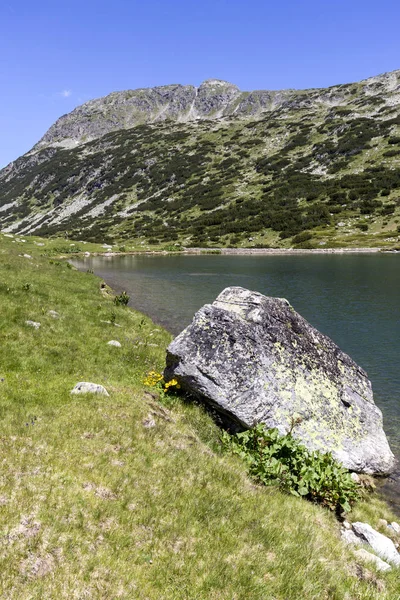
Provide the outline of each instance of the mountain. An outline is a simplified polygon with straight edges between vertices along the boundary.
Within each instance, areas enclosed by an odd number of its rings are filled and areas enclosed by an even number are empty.
[[[260,245],[307,247],[364,246],[392,246],[398,243],[400,209],[400,70],[356,82],[322,89],[242,92],[233,84],[215,79],[207,80],[198,87],[174,85],[114,93],[86,103],[59,119],[30,151],[0,171],[0,227],[7,232],[43,235],[66,233],[72,237],[97,241],[141,240],[152,243],[181,243],[185,245]]]

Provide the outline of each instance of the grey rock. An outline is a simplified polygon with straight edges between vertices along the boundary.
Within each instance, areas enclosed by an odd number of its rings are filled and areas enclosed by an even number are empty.
[[[351,475],[352,480],[356,483],[360,483],[360,478],[358,474],[354,472],[352,472]]]
[[[400,555],[397,551],[392,540],[372,528],[368,523],[356,522],[353,525],[353,530],[355,533],[362,541],[366,541],[381,558],[397,566],[400,566]]]
[[[60,316],[58,312],[54,310],[49,310],[48,313],[48,315],[55,319],[58,319]]]
[[[373,401],[371,385],[365,372],[331,340],[315,329],[291,307],[288,300],[270,297],[238,287],[225,288],[212,305],[205,305],[196,314],[191,324],[168,347],[166,368],[164,374],[166,381],[176,378],[184,389],[219,411],[230,424],[239,428],[249,428],[262,421],[269,428],[275,427],[284,435],[290,430],[294,419],[298,422],[293,432],[308,448],[331,452],[345,467],[358,472],[385,474],[393,469],[394,459],[382,427],[382,414]]]
[[[349,545],[359,545],[363,543],[363,541],[350,529],[341,529],[341,537],[344,542]]]
[[[27,325],[36,329],[39,329],[41,325],[41,323],[40,322],[36,322],[32,320],[27,320],[25,321],[26,325]]]
[[[397,522],[393,522],[388,525],[388,526],[391,530],[398,534],[400,534],[400,526]]]
[[[118,341],[114,340],[110,340],[107,344],[107,345],[116,347],[120,348],[121,347],[121,343]]]
[[[353,553],[359,558],[364,561],[374,563],[374,564],[378,571],[387,571],[391,570],[391,566],[387,563],[382,560],[377,556],[373,554],[362,548]]]
[[[25,258],[32,259],[32,256],[28,254],[23,254],[24,259]]]
[[[71,391],[71,394],[88,394],[86,393],[99,394],[109,396],[108,392],[102,385],[89,382],[78,382]]]
[[[149,429],[152,428],[156,427],[156,423],[154,419],[151,414],[149,414],[146,419],[144,419],[142,423],[144,427]]]

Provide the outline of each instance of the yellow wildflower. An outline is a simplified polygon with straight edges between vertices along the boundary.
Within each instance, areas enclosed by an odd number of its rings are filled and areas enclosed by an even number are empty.
[[[176,389],[180,389],[181,386],[180,385],[176,379],[172,379],[164,384],[164,391],[169,391],[167,390],[171,387],[175,387]]]
[[[157,385],[159,382],[163,381],[163,375],[154,371],[150,371],[144,379],[143,382],[145,385],[153,387]]]

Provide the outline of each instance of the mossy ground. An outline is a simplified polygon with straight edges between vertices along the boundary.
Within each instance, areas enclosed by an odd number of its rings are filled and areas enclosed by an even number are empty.
[[[80,273],[48,255],[53,242],[26,239],[24,243],[0,236],[0,356],[1,472],[0,477],[1,597],[8,600],[55,599],[177,599],[373,600],[397,600],[400,596],[398,573],[376,574],[372,565],[357,566],[354,556],[339,540],[339,525],[332,513],[302,500],[281,494],[277,489],[257,487],[248,478],[240,460],[220,453],[218,428],[199,406],[177,402],[166,408],[142,382],[147,370],[162,370],[169,334],[135,311],[114,305],[109,290],[100,290],[100,282],[92,273]],[[376,525],[379,517],[394,519],[384,504],[376,499],[356,505],[354,516]],[[92,381],[106,386],[110,397],[69,394],[77,381]],[[38,330],[26,325],[28,319],[42,323]],[[112,338],[121,342],[121,349],[106,345]],[[50,310],[59,312],[59,319],[49,315]]]

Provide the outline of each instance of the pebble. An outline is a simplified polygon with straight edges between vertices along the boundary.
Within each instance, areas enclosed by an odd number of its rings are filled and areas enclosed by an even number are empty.
[[[117,347],[121,347],[121,343],[118,341],[114,340],[110,340],[107,344],[107,345]]]
[[[395,533],[400,534],[400,526],[397,522],[393,522],[387,527],[389,528],[395,532]]]
[[[156,426],[156,422],[155,421],[150,414],[148,416],[142,423],[145,428],[153,428]]]
[[[25,321],[26,325],[33,327],[36,329],[39,329],[41,325],[41,323],[40,322],[36,322],[31,320],[27,320]]]

